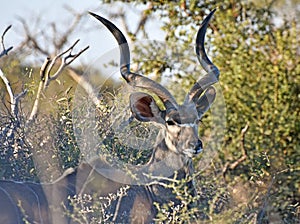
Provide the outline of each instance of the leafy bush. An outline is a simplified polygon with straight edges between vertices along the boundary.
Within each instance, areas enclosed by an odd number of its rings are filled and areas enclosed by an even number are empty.
[[[145,14],[154,15],[164,22],[162,28],[166,32],[165,42],[182,46],[181,53],[193,43],[196,31],[205,14],[214,8],[218,8],[210,27],[213,33],[207,35],[207,39],[211,45],[211,58],[221,71],[220,81],[226,104],[226,114],[227,130],[222,147],[213,149],[218,152],[218,156],[212,159],[213,166],[209,167],[202,175],[207,176],[216,176],[216,178],[206,180],[203,186],[215,185],[211,199],[223,192],[229,192],[233,204],[239,207],[227,207],[217,215],[224,218],[220,219],[214,215],[214,219],[224,222],[247,222],[254,220],[259,223],[270,223],[275,222],[294,223],[299,222],[299,208],[300,194],[299,190],[300,130],[300,99],[299,26],[298,21],[286,21],[280,26],[274,24],[275,13],[270,6],[255,5],[252,1],[175,1],[169,2],[153,1],[145,7]],[[145,63],[142,69],[146,73],[158,68],[169,69],[169,64]],[[190,74],[176,76],[178,82],[187,83],[187,89],[197,75]],[[246,133],[242,134],[242,128],[249,127]],[[204,119],[203,123],[209,122],[209,119]],[[209,200],[210,205],[214,204],[213,200]],[[210,210],[209,217],[214,214]],[[154,54],[161,55],[156,50]],[[188,66],[182,66],[183,71]],[[240,212],[238,216],[232,215]],[[143,0],[138,3],[143,4]]]
[[[186,193],[181,184],[168,186],[182,202],[181,206],[175,206],[173,202],[163,205],[156,204],[158,211],[157,221],[168,222],[194,221],[198,219],[215,223],[298,223],[300,219],[300,194],[299,190],[300,168],[300,85],[299,24],[295,21],[285,21],[280,27],[273,23],[275,16],[270,7],[257,6],[250,1],[153,1],[147,5],[144,14],[159,17],[163,23],[162,28],[166,33],[166,44],[179,46],[178,52],[184,55],[186,51],[192,44],[200,22],[207,13],[214,8],[219,8],[211,23],[207,36],[211,58],[221,71],[220,82],[226,105],[226,134],[222,145],[215,148],[216,155],[204,170],[201,166],[201,158],[195,158],[195,177],[198,194],[195,198]],[[76,166],[81,157],[72,126],[70,97],[58,103],[58,112],[37,121],[37,128],[25,131],[23,117],[19,118],[19,126],[10,133],[6,132],[15,126],[15,122],[5,111],[1,113],[1,124],[0,143],[1,147],[0,162],[1,178],[34,179],[37,171],[34,167],[30,151],[38,145],[37,150],[41,148],[40,142],[30,146],[28,139],[39,141],[45,137],[54,139],[54,144],[48,143],[61,168]],[[159,49],[164,48],[144,45],[142,49],[137,49],[139,54],[151,55],[155,63],[139,62],[141,71],[146,74],[153,70],[157,76],[173,68],[174,63],[167,63]],[[200,68],[187,72],[188,65],[194,65],[195,61],[191,60],[179,67],[183,72],[173,72],[174,78],[179,85],[171,87],[178,99],[183,99],[182,94],[176,89],[181,85],[187,91],[200,73]],[[137,152],[132,156],[127,153],[128,148],[118,145],[118,138],[106,141],[115,155],[135,164],[144,162],[148,156],[147,152]],[[108,121],[106,116],[100,109],[99,114],[98,135],[103,136],[109,134],[105,128]],[[202,135],[209,135],[211,130],[209,115],[203,119]],[[196,209],[190,209],[187,205],[191,203],[197,203]],[[13,61],[11,66],[22,67],[19,63]],[[134,1],[134,3],[143,5],[145,1]],[[7,69],[7,74],[13,73]]]

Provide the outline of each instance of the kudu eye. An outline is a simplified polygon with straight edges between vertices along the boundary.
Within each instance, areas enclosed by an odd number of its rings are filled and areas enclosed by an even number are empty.
[[[174,125],[176,125],[176,122],[173,120],[167,120],[166,123],[171,126]]]
[[[201,119],[196,119],[195,122],[196,125],[198,125],[202,122]]]

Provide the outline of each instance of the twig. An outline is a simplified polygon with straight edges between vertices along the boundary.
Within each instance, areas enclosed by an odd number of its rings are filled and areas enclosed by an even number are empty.
[[[75,54],[72,54],[72,51],[76,45],[79,41],[79,39],[75,41],[73,45],[66,50],[61,53],[57,55],[52,59],[49,57],[46,58],[40,70],[40,81],[35,100],[31,113],[27,122],[27,123],[31,123],[36,117],[38,112],[39,105],[39,101],[41,96],[42,91],[46,89],[49,85],[50,82],[58,78],[58,77],[62,72],[65,67],[69,65],[85,51],[90,47],[88,46],[86,47]],[[60,57],[62,61],[59,67],[55,73],[51,76],[51,72],[58,59],[60,59]],[[67,54],[68,53],[69,53],[66,57],[62,58],[63,55]]]
[[[44,62],[42,66],[41,65],[40,74],[40,80],[44,82],[45,82],[46,70],[50,64],[51,62],[51,61],[50,57],[47,57]]]
[[[141,14],[141,16],[137,24],[137,27],[135,31],[133,32],[131,32],[128,25],[128,20],[127,22],[125,14],[126,15],[124,11],[122,8],[115,13],[109,13],[109,17],[112,18],[120,18],[121,22],[122,22],[122,26],[129,39],[128,40],[130,45],[133,42],[140,31],[143,31],[146,23],[149,18],[150,14],[147,12],[150,11],[153,9],[153,5],[154,4],[150,3],[147,9],[144,10]]]
[[[5,86],[10,98],[11,104],[12,105],[14,104],[12,103],[14,98],[14,97],[11,85],[9,81],[0,68],[0,77],[3,81]]]
[[[44,83],[44,89],[46,89],[50,82],[56,79],[60,75],[64,68],[70,64],[85,51],[90,47],[88,46],[81,50],[77,53],[76,54],[72,54],[72,51],[76,45],[79,41],[79,39],[75,41],[73,45],[66,50],[54,57],[51,61],[52,62],[46,65],[48,66],[44,69],[46,70],[44,74],[46,74],[44,76],[46,79]],[[64,55],[66,54],[69,53],[66,57],[62,58],[62,61],[59,67],[55,73],[51,76],[51,71],[56,63],[58,59],[59,59]]]
[[[245,127],[241,130],[241,138],[240,142],[241,146],[242,156],[238,159],[235,161],[231,163],[227,162],[224,166],[222,172],[224,178],[226,174],[228,170],[228,169],[233,170],[241,163],[247,159],[247,153],[245,147],[245,135],[248,130],[249,126],[249,123],[247,123]]]
[[[28,90],[26,89],[23,90],[23,91],[18,94],[14,97],[14,113],[17,118],[19,112],[18,109],[18,105],[21,98],[22,98],[27,94]]]
[[[74,18],[71,24],[68,29],[67,28],[63,34],[62,34],[58,40],[59,41],[55,41],[56,36],[54,32],[53,38],[53,42],[56,48],[56,49],[60,49],[66,44],[68,39],[69,39],[70,34],[73,33],[76,28],[84,15],[86,14],[84,13],[79,13],[74,11],[76,10],[72,10],[71,7],[65,6],[65,9],[69,11],[72,15],[73,13],[73,18]]]
[[[87,79],[87,78],[82,75],[74,69],[69,67],[67,70],[69,74],[75,81],[77,83],[85,90],[89,97],[92,101],[97,107],[101,105],[101,101],[102,97],[100,96],[98,96],[98,94],[94,87],[92,85]]]
[[[122,200],[125,195],[125,192],[121,191],[119,197],[117,204],[115,208],[114,216],[113,217],[112,221],[115,222],[116,222],[116,221],[119,211],[121,203]]]
[[[249,124],[248,124],[242,129],[241,134],[241,145],[242,155],[239,159],[234,162],[230,164],[229,168],[232,170],[236,168],[240,163],[247,159],[247,153],[245,149],[245,134],[247,131],[249,127]]]
[[[134,36],[137,36],[138,32],[143,29],[144,29],[144,27],[149,17],[149,13],[146,12],[153,10],[151,9],[153,9],[153,5],[154,4],[150,3],[148,8],[145,10],[143,12],[137,27],[136,31],[134,32]]]
[[[1,41],[2,49],[3,49],[1,53],[0,54],[0,58],[5,55],[7,55],[9,51],[13,49],[13,48],[11,45],[10,47],[6,49],[4,43],[4,37],[5,35],[12,26],[13,25],[9,25],[5,30],[2,35],[1,37]]]
[[[42,47],[38,42],[36,37],[34,36],[42,36],[44,35],[40,33],[34,34],[33,34],[34,32],[29,29],[28,25],[24,19],[20,17],[18,17],[18,19],[22,24],[23,28],[25,32],[26,37],[24,41],[21,43],[21,47],[23,47],[25,45],[29,46],[27,45],[31,44],[32,47],[37,51],[44,55],[49,55],[49,53],[47,49]]]
[[[69,27],[60,31],[59,33],[55,22],[48,23],[46,27],[49,27],[52,32],[44,32],[43,30],[31,28],[32,20],[30,23],[20,17],[18,19],[21,23],[23,27],[26,36],[25,41],[21,42],[21,46],[27,46],[31,51],[32,49],[36,52],[45,56],[52,55],[50,56],[52,57],[57,54],[60,50],[65,47],[68,43],[70,35],[77,29],[79,24],[87,13],[83,12],[76,12],[69,7],[65,6],[65,9],[69,11],[72,15],[72,20]],[[42,39],[48,42],[50,41],[52,47],[54,47],[53,54],[51,55],[48,46],[40,43],[45,43],[38,41]],[[40,24],[39,17],[37,17],[36,21],[33,21],[38,25]]]
[[[21,98],[24,97],[27,92],[27,89],[23,90],[22,92],[15,96],[12,89],[11,85],[9,81],[5,75],[0,68],[0,77],[3,81],[10,98],[10,100],[11,112],[14,118],[17,118],[18,114],[18,103]]]

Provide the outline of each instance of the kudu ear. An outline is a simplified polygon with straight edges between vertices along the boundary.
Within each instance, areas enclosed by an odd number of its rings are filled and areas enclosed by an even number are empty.
[[[210,86],[205,92],[198,100],[196,104],[196,107],[200,118],[204,115],[206,111],[210,108],[215,99],[216,95],[216,91],[214,87]]]
[[[130,96],[130,107],[134,117],[138,120],[143,122],[147,122],[152,121],[160,123],[164,123],[164,120],[162,116],[162,112],[157,105],[154,99],[151,95],[145,93],[139,92],[135,92],[137,93],[132,93]]]

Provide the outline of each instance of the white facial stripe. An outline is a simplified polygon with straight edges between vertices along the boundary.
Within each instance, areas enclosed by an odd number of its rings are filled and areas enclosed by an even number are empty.
[[[179,132],[180,131],[180,127],[177,125],[171,125],[173,126],[168,126],[168,130],[172,133],[174,134]]]
[[[183,127],[193,127],[194,128],[198,126],[197,124],[193,123],[188,123],[186,124],[177,124],[178,126]]]
[[[187,149],[183,150],[183,153],[189,156],[190,157],[192,157],[202,152],[202,148],[200,148],[196,150],[194,149]]]
[[[183,153],[189,157],[193,157],[194,153],[194,150],[190,149],[187,149],[183,150]]]
[[[174,152],[178,152],[177,148],[176,147],[172,142],[169,137],[170,136],[166,136],[165,141],[167,146],[170,150]]]

